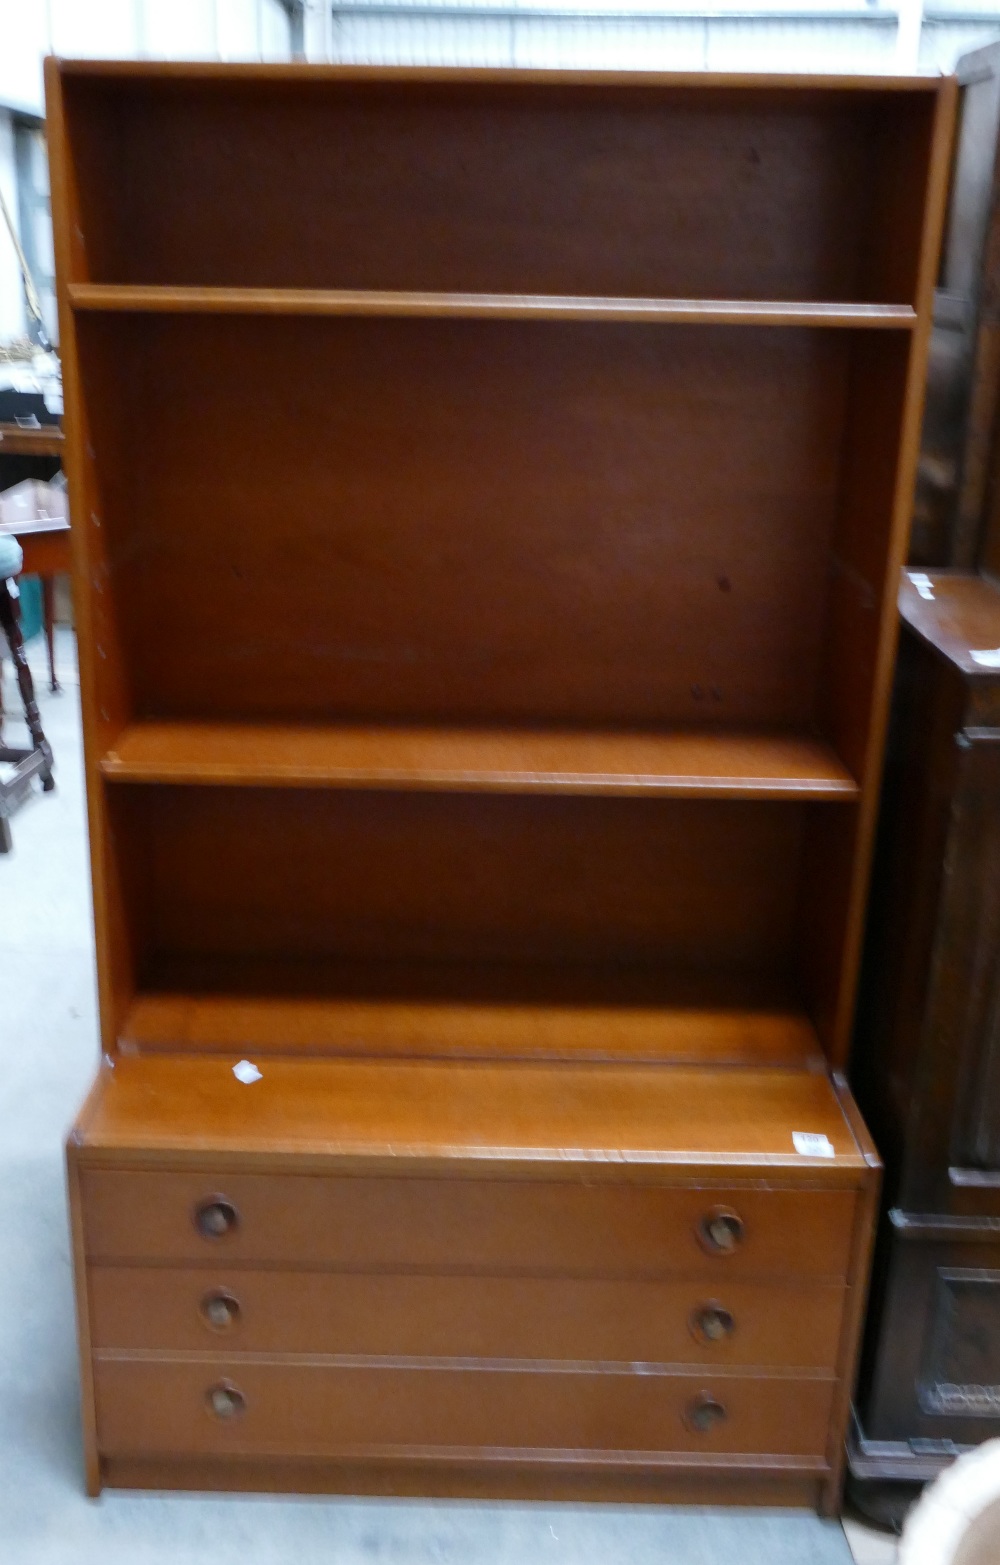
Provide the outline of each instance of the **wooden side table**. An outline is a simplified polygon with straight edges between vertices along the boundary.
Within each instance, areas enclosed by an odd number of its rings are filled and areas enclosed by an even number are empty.
[[[61,461],[65,442],[61,427],[54,425],[31,428],[16,423],[0,422],[0,456],[55,457]]]
[[[49,688],[53,693],[59,690],[55,667],[54,632],[54,579],[57,574],[71,572],[70,526],[64,494],[48,485],[29,480],[0,494],[0,533],[14,536],[22,548],[24,559],[22,574],[39,576],[42,584],[43,606],[43,624],[46,640],[49,674]]]
[[[11,578],[20,568],[22,550],[10,548],[9,542],[0,535],[0,631],[6,639],[14,665],[31,741],[30,748],[4,746],[0,735],[0,762],[13,765],[13,774],[0,782],[0,853],[10,852],[12,844],[9,817],[28,794],[33,777],[40,776],[44,792],[54,789],[52,752],[42,729],[40,715],[34,696],[33,682],[27,661],[15,597],[11,590]],[[9,561],[5,556],[5,544],[10,556]]]

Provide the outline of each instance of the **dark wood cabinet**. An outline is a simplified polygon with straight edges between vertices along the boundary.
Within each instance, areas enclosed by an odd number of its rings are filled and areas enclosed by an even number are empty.
[[[854,1087],[886,1160],[886,1212],[881,1226],[851,1456],[852,1472],[862,1481],[926,1479],[961,1447],[1000,1434],[1000,584],[958,572],[909,573],[900,598],[903,625],[853,1072]]]

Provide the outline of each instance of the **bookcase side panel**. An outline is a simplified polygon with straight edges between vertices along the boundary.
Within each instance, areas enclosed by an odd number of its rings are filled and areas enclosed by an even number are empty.
[[[74,614],[79,652],[84,747],[102,1046],[112,1053],[134,992],[133,933],[129,925],[128,896],[122,877],[125,871],[106,806],[105,789],[98,762],[132,713],[131,681],[110,551],[109,517],[127,512],[131,498],[130,477],[134,470],[133,431],[129,409],[113,391],[100,365],[88,381],[82,375],[76,322],[66,296],[68,278],[88,274],[82,239],[83,215],[79,173],[80,149],[66,122],[62,83],[56,61],[46,62],[46,94],[60,321],[60,351],[64,378],[67,461],[74,558]]]
[[[820,835],[807,842],[801,944],[803,983],[833,1065],[844,1065],[849,1051],[898,629],[897,590],[910,528],[935,280],[941,240],[955,116],[956,87],[950,78],[939,85],[934,110],[925,201],[911,209],[922,217],[915,266],[918,326],[909,342],[857,340],[843,453],[843,482],[833,540],[820,716],[825,731],[862,786],[858,808],[837,821],[816,822]],[[909,230],[902,226],[900,244]]]

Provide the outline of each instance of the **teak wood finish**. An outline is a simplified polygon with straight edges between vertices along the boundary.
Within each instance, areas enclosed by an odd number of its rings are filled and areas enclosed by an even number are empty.
[[[843,1082],[895,642],[894,589],[906,542],[954,105],[951,81],[219,67],[49,62],[47,80],[83,683],[104,1066],[68,1146],[90,1485],[760,1499],[836,1506],[878,1184],[878,1160]],[[245,1086],[231,1069],[246,1054],[261,1076]]]

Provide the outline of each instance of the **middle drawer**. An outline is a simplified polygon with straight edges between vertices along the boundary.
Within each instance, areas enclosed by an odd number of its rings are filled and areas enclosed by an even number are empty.
[[[845,1289],[839,1283],[767,1284],[715,1278],[707,1282],[284,1272],[249,1269],[151,1268],[97,1265],[89,1271],[92,1343],[96,1352],[137,1350],[271,1353],[716,1364],[832,1368],[836,1360]]]

